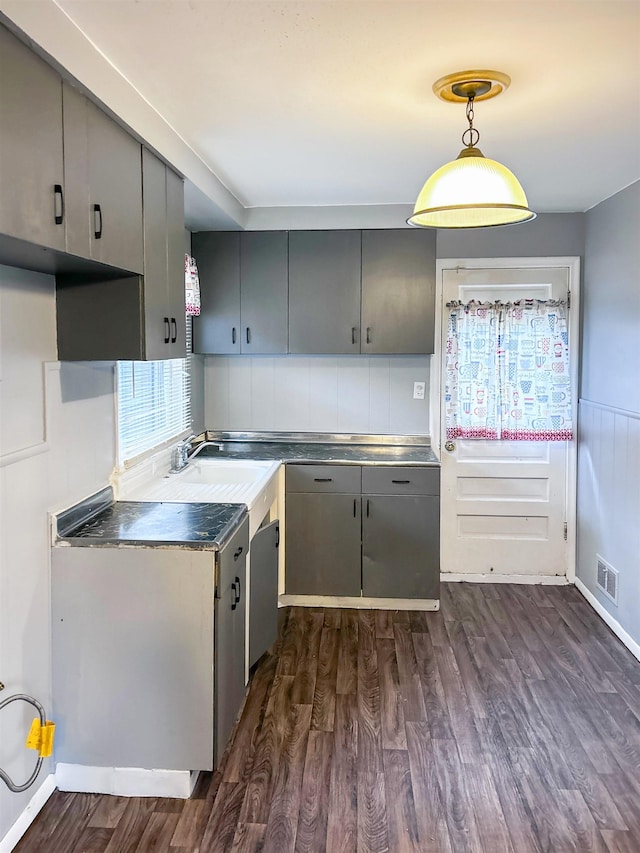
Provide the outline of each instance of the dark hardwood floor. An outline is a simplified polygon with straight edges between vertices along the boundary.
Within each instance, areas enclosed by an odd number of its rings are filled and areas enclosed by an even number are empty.
[[[333,853],[387,851],[394,853],[528,853],[532,851],[607,851],[640,852],[640,663],[624,648],[573,587],[444,584],[440,613],[291,608],[281,613],[281,635],[272,655],[264,657],[255,671],[232,745],[217,773],[202,775],[193,797],[187,801],[55,793],[18,846],[17,853],[206,853],[236,851]]]

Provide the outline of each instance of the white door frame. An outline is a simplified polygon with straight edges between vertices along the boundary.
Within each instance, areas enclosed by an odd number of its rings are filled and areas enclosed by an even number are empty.
[[[566,496],[568,563],[566,578],[567,583],[574,583],[576,567],[577,513],[576,507],[577,495],[578,411],[580,336],[580,258],[576,256],[551,257],[478,258],[438,259],[436,263],[435,321],[434,354],[431,359],[430,382],[430,431],[432,447],[440,459],[442,458],[441,437],[442,327],[443,307],[443,271],[454,269],[502,269],[506,268],[521,269],[553,267],[567,267],[569,272],[569,285],[571,309],[568,313],[568,322],[570,346],[570,372],[573,395],[574,440],[569,443],[566,478]],[[497,582],[498,578],[491,577],[491,582]],[[551,576],[548,582],[554,582]]]

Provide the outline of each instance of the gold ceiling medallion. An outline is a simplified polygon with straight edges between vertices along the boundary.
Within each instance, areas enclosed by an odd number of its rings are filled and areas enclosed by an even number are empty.
[[[484,156],[478,145],[480,134],[474,126],[474,102],[495,97],[505,91],[511,82],[509,76],[500,72],[471,70],[448,75],[439,79],[433,86],[434,93],[446,102],[466,103],[467,128],[462,135],[463,148],[456,159],[439,168],[425,183],[417,199],[413,215],[406,221],[412,226],[430,228],[474,228],[513,224],[533,219],[536,214],[529,209],[526,195],[515,175],[505,166]]]

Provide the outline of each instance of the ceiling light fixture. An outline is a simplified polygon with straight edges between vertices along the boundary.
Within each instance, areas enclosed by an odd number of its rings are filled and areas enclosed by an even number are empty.
[[[478,130],[473,126],[475,102],[497,96],[509,86],[511,80],[507,75],[493,71],[465,71],[443,77],[432,86],[437,96],[449,102],[466,102],[466,115],[469,126],[462,135],[464,147],[456,159],[439,168],[428,178],[417,199],[413,215],[406,221],[412,226],[428,228],[473,228],[513,224],[533,219],[537,215],[530,210],[524,190],[513,173],[499,162],[486,158],[477,146],[480,136]]]

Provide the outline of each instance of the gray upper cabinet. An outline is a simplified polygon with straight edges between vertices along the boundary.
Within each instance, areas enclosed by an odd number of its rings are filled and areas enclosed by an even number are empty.
[[[200,277],[202,308],[200,317],[194,321],[194,351],[211,354],[274,354],[287,352],[288,238],[287,232],[201,232],[193,235],[193,254],[197,262]]]
[[[56,311],[58,339],[58,356],[60,360],[154,360],[185,357],[184,248],[183,180],[151,153],[143,150],[145,200],[144,227],[144,274],[105,280],[92,280],[82,276],[57,276]]]
[[[192,235],[192,251],[198,265],[202,305],[200,316],[193,319],[194,352],[209,354],[229,354],[240,353],[241,324],[240,319],[240,234],[236,232],[199,232]]]
[[[183,182],[178,176],[147,149],[143,149],[144,225],[144,301],[145,357],[151,360],[167,358],[185,357],[184,247]]]
[[[360,353],[360,299],[361,231],[292,231],[289,235],[289,349],[291,353],[325,354]]]
[[[0,125],[2,134],[0,164],[0,233],[51,248],[64,250],[63,201],[63,147],[61,78],[56,72],[18,40],[5,28],[0,25]]]
[[[91,259],[132,272],[143,273],[143,266],[141,145],[94,104],[87,102],[87,117],[89,164],[89,190]]]
[[[399,353],[414,354],[433,353],[434,341],[435,279],[435,234],[419,229],[362,231],[362,302],[361,353]]]
[[[241,352],[251,354],[285,354],[288,349],[287,305],[288,301],[288,232],[245,232],[240,235],[240,307],[241,329]]]

